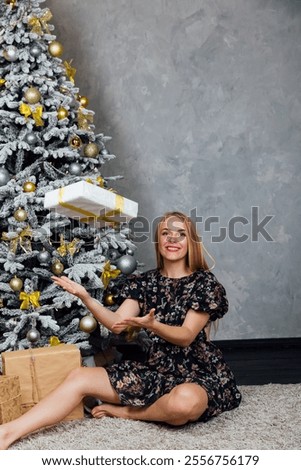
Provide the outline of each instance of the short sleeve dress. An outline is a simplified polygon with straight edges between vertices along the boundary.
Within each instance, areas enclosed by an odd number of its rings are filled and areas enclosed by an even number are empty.
[[[241,400],[241,394],[237,388],[234,375],[224,359],[221,351],[211,342],[207,340],[205,330],[202,330],[188,347],[181,347],[173,344],[148,331],[151,343],[145,362],[125,360],[106,368],[111,384],[118,394],[122,404],[140,407],[150,405],[163,395],[170,392],[175,386],[185,383],[195,383],[200,385],[207,391],[209,402],[206,412],[201,416],[200,420],[205,421],[225,411],[238,407]],[[162,276],[157,268],[138,275],[128,277],[116,299],[119,305],[129,297],[139,302],[141,316],[147,314],[152,307],[156,309],[155,315],[157,320],[168,325],[178,326],[182,324],[189,309],[201,312],[209,312],[211,322],[221,317],[228,311],[228,304],[224,287],[217,280],[213,273],[201,270],[194,271],[191,275],[176,279]]]

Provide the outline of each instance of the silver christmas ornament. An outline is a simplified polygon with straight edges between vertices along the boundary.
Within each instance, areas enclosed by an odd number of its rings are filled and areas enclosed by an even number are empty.
[[[41,263],[49,263],[51,259],[51,256],[49,252],[44,250],[45,251],[40,252],[37,256],[38,261]]]
[[[4,186],[8,183],[11,178],[11,176],[8,171],[4,168],[0,168],[0,186]]]
[[[33,45],[30,50],[31,57],[32,56],[36,58],[40,56],[42,52],[41,48],[37,45]]]
[[[10,62],[14,62],[18,59],[19,55],[19,51],[18,50],[15,46],[11,45],[9,47],[8,45],[4,51],[3,50],[3,55],[6,60]]]
[[[119,269],[122,273],[127,275],[133,273],[135,270],[137,266],[137,262],[133,256],[129,255],[124,255],[118,259],[117,264],[116,262],[117,269]]]
[[[35,328],[31,328],[28,332],[26,336],[27,340],[32,343],[38,342],[40,338],[40,334],[39,331]]]
[[[76,162],[74,162],[69,165],[69,173],[76,176],[80,176],[82,172],[82,168],[80,164]]]
[[[37,140],[38,140],[36,134],[32,132],[30,132],[25,135],[24,139],[29,145],[33,145],[36,144]]]
[[[89,315],[83,317],[80,322],[79,325],[80,330],[87,333],[91,333],[95,330],[97,326],[97,322],[93,316]]]
[[[127,254],[132,256],[134,254],[134,250],[129,248],[127,250]]]

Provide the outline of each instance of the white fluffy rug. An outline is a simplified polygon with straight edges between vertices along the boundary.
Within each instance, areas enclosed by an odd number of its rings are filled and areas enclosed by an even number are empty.
[[[243,395],[241,406],[237,409],[223,414],[209,422],[192,424],[179,428],[174,428],[159,424],[109,418],[104,418],[100,420],[86,418],[80,421],[66,422],[33,434],[14,444],[10,449],[21,450],[71,450],[118,449],[122,450],[155,449],[185,450],[198,449],[231,449],[235,450],[244,449],[268,450],[300,449],[301,443],[301,415],[300,410],[301,384],[269,384],[260,386],[243,386],[239,387]]]

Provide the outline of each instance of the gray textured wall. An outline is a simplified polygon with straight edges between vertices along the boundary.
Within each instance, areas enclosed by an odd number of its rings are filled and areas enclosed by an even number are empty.
[[[49,0],[46,4],[54,14],[55,33],[65,48],[64,59],[72,59],[77,70],[76,81],[81,93],[90,99],[89,107],[96,112],[95,121],[97,130],[111,136],[110,150],[119,157],[104,167],[104,175],[122,174],[125,178],[115,186],[120,193],[139,202],[139,214],[150,221],[169,209],[178,209],[188,213],[195,208],[203,220],[198,226],[207,248],[217,261],[214,272],[227,288],[231,311],[219,325],[218,339],[294,337],[301,336],[300,303],[301,298],[300,237],[301,57],[301,2],[296,0],[66,0]],[[138,245],[138,258],[148,269],[154,265],[153,245],[149,241]],[[251,207],[259,207],[259,222],[269,215],[274,216],[264,227],[273,241],[267,241],[261,232],[256,237],[256,214]],[[225,240],[216,243],[221,227],[227,228]],[[246,234],[248,240],[239,243],[232,239]],[[209,224],[209,217],[218,217],[220,222]],[[234,231],[231,236],[231,224],[236,221]]]

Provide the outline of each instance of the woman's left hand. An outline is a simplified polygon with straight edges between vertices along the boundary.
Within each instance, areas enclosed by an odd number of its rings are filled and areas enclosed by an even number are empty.
[[[123,329],[129,326],[137,327],[142,328],[148,329],[152,329],[156,321],[155,318],[155,310],[153,307],[148,314],[142,317],[134,317],[126,318],[120,321],[115,323],[112,328],[113,331],[120,331],[120,329]]]

